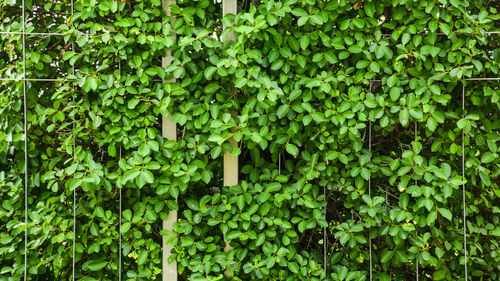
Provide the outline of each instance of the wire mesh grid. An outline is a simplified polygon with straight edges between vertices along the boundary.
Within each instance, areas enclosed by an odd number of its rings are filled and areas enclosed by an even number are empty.
[[[22,46],[23,74],[22,78],[0,78],[0,81],[8,81],[23,82],[24,129],[25,133],[24,143],[25,149],[25,165],[24,190],[25,194],[24,198],[25,202],[25,240],[24,263],[24,280],[27,280],[28,266],[28,179],[29,175],[28,158],[28,135],[27,112],[27,82],[33,81],[40,82],[52,82],[78,80],[75,78],[62,77],[54,78],[26,78],[26,35],[43,36],[64,36],[71,33],[57,32],[26,32],[26,5],[25,0],[22,0],[22,31],[1,31],[0,34],[9,35],[22,35]],[[464,270],[465,280],[468,280],[467,265],[467,246],[466,215],[465,184],[462,184],[463,212],[464,259],[465,257]],[[72,264],[72,280],[75,280],[76,228],[76,190],[73,190],[73,214],[74,218],[73,233],[74,237],[72,251],[73,251]],[[475,78],[468,78],[460,79],[463,81],[500,81],[500,77],[479,77]],[[464,130],[462,130],[462,177],[465,178],[465,157]],[[369,235],[369,259],[370,267],[369,278],[373,281],[372,249],[371,238]],[[327,256],[326,229],[324,229],[324,238],[325,236],[323,251],[325,273],[327,272],[326,261]],[[119,243],[119,280],[121,280],[121,248],[122,238],[120,232]],[[465,82],[462,82],[462,110],[465,110]],[[369,123],[369,150],[371,154],[372,129],[371,120]],[[121,212],[122,204],[121,187],[120,189],[119,205],[120,213],[119,225],[121,225]],[[417,259],[416,264],[416,280],[419,281],[419,264]],[[382,79],[370,79],[370,93],[372,90],[372,82],[382,82]],[[489,35],[500,34],[500,31],[484,32],[484,35]],[[77,32],[79,36],[95,36],[92,34]],[[74,14],[74,1],[71,0],[71,14]],[[72,64],[72,75],[75,76],[75,66]],[[153,82],[165,82],[160,79],[152,79]],[[415,140],[417,137],[417,125],[415,122]],[[369,193],[371,197],[371,180],[369,180]],[[74,41],[71,45],[72,52],[74,49]],[[382,36],[390,36],[393,34],[382,34]],[[443,33],[437,33],[437,35],[448,35]],[[121,157],[121,147],[120,149],[120,159]],[[121,66],[119,71],[121,72]]]

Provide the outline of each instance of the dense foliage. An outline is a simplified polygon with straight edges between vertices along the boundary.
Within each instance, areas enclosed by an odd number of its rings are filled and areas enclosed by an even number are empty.
[[[500,50],[498,32],[498,2],[485,0],[330,0],[239,1],[240,13],[222,18],[221,1],[180,1],[172,7],[172,18],[165,16],[160,0],[75,0],[73,15],[69,0],[27,0],[27,32],[51,32],[63,35],[26,35],[26,74],[29,79],[61,78],[57,81],[28,81],[29,194],[28,263],[30,280],[70,280],[72,272],[73,226],[76,222],[76,280],[118,280],[119,231],[122,235],[122,275],[131,280],[161,280],[161,235],[171,236],[160,228],[170,209],[180,209],[174,242],[180,280],[223,280],[225,270],[232,271],[235,280],[368,280],[370,273],[370,246],[374,280],[415,280],[418,263],[420,280],[464,280],[462,182],[466,190],[468,280],[500,280],[500,166],[498,142],[500,138],[500,94],[498,81],[465,81],[472,77],[499,77]],[[24,176],[23,81],[0,80],[0,280],[21,280],[24,268]],[[0,34],[0,78],[22,79],[22,34]],[[222,187],[222,156],[231,149],[230,138],[237,140],[240,160],[240,186]],[[22,31],[21,0],[1,0],[0,5],[0,31]],[[172,114],[178,128],[178,142],[161,138],[161,115]],[[164,69],[161,62],[169,48],[176,60]],[[122,226],[119,230],[119,193],[122,189]],[[230,31],[235,31],[236,42],[221,40]],[[462,142],[465,154],[465,180],[462,176]],[[234,249],[225,253],[224,235]],[[462,84],[465,88],[464,111],[462,107]],[[176,83],[161,82],[175,76]]]

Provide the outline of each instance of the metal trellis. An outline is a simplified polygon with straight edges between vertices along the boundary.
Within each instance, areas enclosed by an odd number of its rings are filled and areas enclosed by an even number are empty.
[[[28,112],[27,107],[28,101],[27,92],[28,82],[43,81],[70,81],[76,79],[67,77],[55,78],[27,78],[26,65],[26,35],[47,36],[64,36],[69,33],[53,32],[26,32],[26,7],[25,0],[22,0],[22,31],[2,31],[0,34],[15,35],[22,35],[23,69],[22,79],[16,78],[0,78],[0,81],[23,81],[23,97],[24,131],[25,135],[24,142],[24,159],[25,163],[24,170],[24,212],[25,220],[24,224],[25,228],[24,255],[24,280],[27,280],[28,270],[28,187],[29,169],[28,162],[29,158],[28,151]],[[466,196],[465,182],[462,186],[464,253],[465,263],[464,261],[465,281],[468,277],[467,253]],[[72,279],[75,280],[76,238],[76,188],[73,192],[73,242]],[[224,15],[228,13],[232,13],[236,14],[236,0],[224,0],[223,5]],[[465,132],[462,128],[462,178],[465,179]],[[498,81],[500,78],[494,77],[479,77],[477,78],[465,78],[460,80],[467,81]],[[370,280],[373,280],[372,248],[371,235],[369,235],[370,275]],[[371,160],[372,144],[372,128],[371,121],[369,121],[368,132],[368,142],[370,157]],[[234,162],[232,162],[233,179],[236,175],[236,183],[234,183],[234,179],[226,185],[233,185],[238,183],[238,167],[237,156],[232,156],[236,158],[236,172],[234,175]],[[324,228],[324,254],[325,274],[327,269],[326,262],[327,241],[326,228]],[[119,280],[121,280],[121,250],[122,236],[120,230],[119,243]],[[122,191],[120,187],[119,196],[119,208],[120,210],[119,219],[120,227],[122,222]],[[175,268],[175,274],[164,274],[163,280],[177,280],[176,264],[174,260]],[[462,84],[462,109],[465,113],[465,81]],[[383,81],[378,79],[370,80],[370,94],[372,91],[372,83]],[[368,180],[368,189],[369,195],[371,198],[371,176]],[[419,280],[419,264],[417,259],[416,263],[417,281]],[[487,35],[496,34],[500,34],[500,31],[492,31],[483,33]],[[71,14],[74,15],[74,0],[71,0]],[[175,135],[176,134],[175,124],[170,117],[170,121],[163,121],[173,123]],[[417,138],[417,123],[415,123],[415,141]],[[92,36],[92,34],[84,33],[78,33],[82,36]],[[175,0],[165,0],[164,3],[175,3]],[[75,152],[76,144],[74,138],[73,143],[73,153]],[[72,75],[75,76],[75,67],[73,64],[72,69]],[[74,41],[71,44],[71,50],[75,51]],[[279,171],[281,171],[281,156],[279,159]],[[164,262],[163,266],[164,272],[166,268],[164,255]],[[118,68],[121,74],[121,61]],[[159,82],[163,80],[153,79],[152,81]],[[391,34],[381,34],[384,36],[391,36]],[[437,35],[447,35],[443,33],[437,33]],[[178,214],[175,210],[175,220]],[[234,41],[234,33],[228,39],[232,37]],[[121,158],[121,146],[120,149],[120,160]],[[416,178],[414,183],[417,184]],[[324,191],[326,197],[326,189]]]

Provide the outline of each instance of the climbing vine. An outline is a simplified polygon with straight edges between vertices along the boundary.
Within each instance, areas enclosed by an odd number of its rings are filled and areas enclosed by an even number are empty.
[[[73,13],[70,0],[26,1],[26,37],[27,117],[23,113],[23,66],[22,1],[4,0],[0,2],[0,234],[0,280],[21,280],[24,273],[24,197],[28,196],[28,275],[30,280],[71,280],[74,259],[76,280],[118,280],[119,267],[127,280],[162,280],[162,237],[175,246],[171,258],[178,261],[179,280],[230,280],[259,280],[371,280],[415,280],[418,273],[420,280],[463,280],[466,253],[469,280],[498,280],[500,276],[500,165],[498,143],[500,138],[499,81],[484,78],[499,78],[498,3],[490,0],[332,0],[238,1],[239,14],[223,16],[220,0],[178,0],[167,17],[160,0],[115,1],[75,0]],[[223,154],[228,151],[239,155],[240,185],[222,187]],[[177,126],[177,142],[161,137],[162,117],[171,114]],[[173,235],[161,227],[170,210],[178,210],[179,216]],[[24,192],[24,137],[28,137],[28,195]],[[463,186],[465,190],[466,252],[464,248]],[[161,67],[168,49],[174,58],[170,65]],[[222,40],[232,31],[237,40]],[[28,124],[28,133],[23,132],[24,117]],[[122,256],[119,264],[120,232]],[[234,149],[229,140],[238,142]]]

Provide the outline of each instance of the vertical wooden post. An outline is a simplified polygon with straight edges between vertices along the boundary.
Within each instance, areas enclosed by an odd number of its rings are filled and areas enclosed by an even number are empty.
[[[222,4],[223,6],[223,16],[227,15],[228,14],[232,14],[236,15],[237,13],[237,0],[223,0]],[[225,38],[223,38],[223,41],[229,40],[236,41],[236,38],[234,33],[232,32]]]
[[[223,182],[224,186],[233,186],[238,184],[238,173],[239,175],[238,166],[238,156],[235,155],[233,149],[233,153],[225,152],[224,157],[223,178]],[[222,0],[223,16],[230,14],[237,15],[237,0]],[[231,32],[226,37],[222,39],[224,41],[229,40],[236,41],[235,33]],[[224,235],[225,246],[224,251],[227,252],[233,249],[228,242]],[[238,145],[234,139],[231,139],[230,141],[234,149],[236,149]],[[225,274],[226,277],[232,277],[231,273],[226,269]],[[236,91],[233,87],[232,91]]]
[[[166,237],[163,237],[163,252],[162,257],[163,281],[177,281],[177,263],[174,259],[169,265],[168,260],[171,255],[172,248],[174,247],[170,244],[166,244]],[[177,141],[177,131],[176,125],[172,118],[172,114],[167,116],[162,116],[162,136],[170,140]],[[163,221],[163,229],[167,230],[173,234],[173,228],[174,224],[177,220],[177,210],[173,210],[169,212],[167,220]],[[166,15],[169,16],[171,15],[170,5],[175,4],[177,0],[163,0],[162,4]],[[173,60],[170,50],[168,50],[166,56],[162,58],[162,67],[167,67]],[[175,82],[175,78],[172,78],[163,82],[167,83],[171,82]],[[173,31],[172,34],[175,40],[175,34]]]
[[[224,155],[224,186],[233,186],[238,184],[238,173],[239,175],[238,166],[238,156],[235,156],[234,153],[228,152],[226,151]],[[230,139],[230,142],[233,147],[233,149],[236,149],[238,145],[236,141],[234,139]]]
[[[238,157],[233,154],[235,153],[225,152],[224,157],[224,175],[223,182],[224,186],[233,186],[238,184]],[[237,0],[223,0],[222,4],[223,6],[223,17],[227,14],[237,14]],[[221,40],[225,41],[229,40],[236,41],[236,38],[233,32],[231,32],[224,38]],[[237,142],[233,139],[229,140],[234,148],[237,148]],[[232,90],[235,91],[235,89]]]

